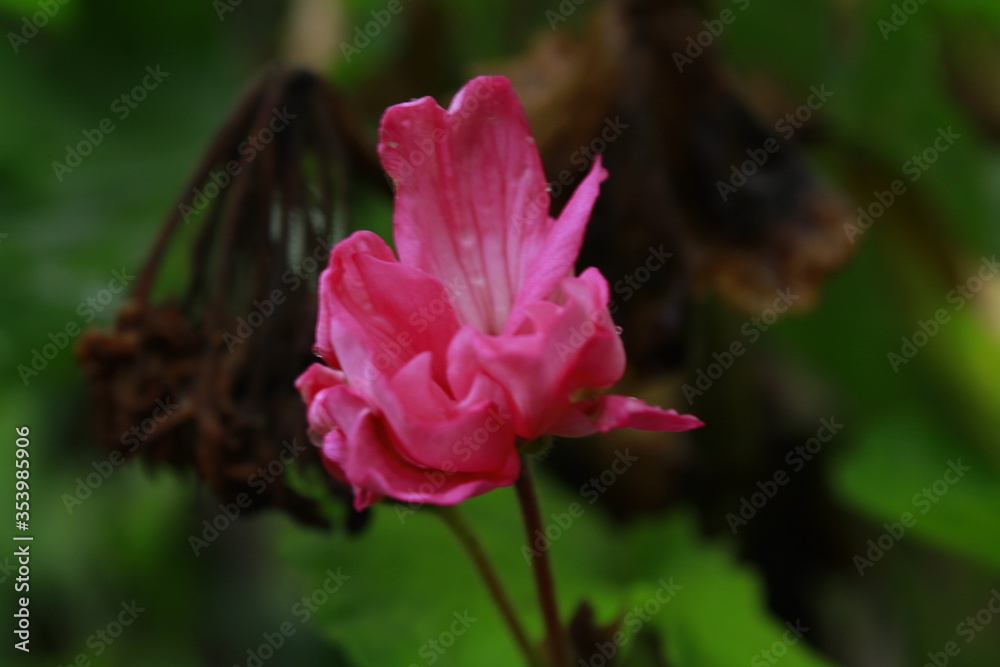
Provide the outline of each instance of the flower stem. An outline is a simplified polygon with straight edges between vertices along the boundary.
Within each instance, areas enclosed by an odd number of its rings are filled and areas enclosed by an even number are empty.
[[[534,560],[532,568],[547,632],[547,642],[554,667],[571,667],[569,649],[566,635],[559,620],[554,583],[548,556],[548,549],[544,549]],[[522,455],[522,470],[515,486],[525,525],[528,544],[531,544],[538,534],[544,532],[541,515],[528,457]]]
[[[469,555],[490,593],[517,645],[525,657],[527,666],[534,667],[539,665],[538,658],[499,578],[480,542],[462,513],[456,507],[450,506],[436,507],[436,512],[444,521]]]

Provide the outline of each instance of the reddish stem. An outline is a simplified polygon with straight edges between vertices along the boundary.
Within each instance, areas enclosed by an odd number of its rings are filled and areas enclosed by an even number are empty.
[[[533,560],[532,565],[541,608],[546,626],[548,646],[554,667],[571,667],[570,656],[566,633],[560,623],[554,583],[547,548]],[[527,539],[529,544],[544,531],[539,505],[530,467],[530,462],[526,456],[522,456],[522,469],[521,474],[515,486],[525,525]]]

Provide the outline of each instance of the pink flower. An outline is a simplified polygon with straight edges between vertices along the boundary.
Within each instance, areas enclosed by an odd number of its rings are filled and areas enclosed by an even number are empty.
[[[576,276],[573,271],[590,213],[606,172],[597,160],[557,219],[548,216],[549,202],[542,165],[522,109],[505,77],[479,77],[466,84],[446,111],[428,97],[388,108],[381,122],[379,154],[395,185],[394,236],[399,259],[379,236],[363,230],[337,244],[321,277],[317,351],[327,365],[313,364],[296,383],[308,407],[308,420],[330,473],[353,486],[359,510],[384,496],[417,503],[452,504],[515,481],[520,471],[518,445],[546,434],[577,436],[627,427],[657,431],[683,431],[703,425],[697,418],[650,406],[635,398],[601,394],[623,376],[625,353],[608,310],[609,290],[606,279],[593,267]]]

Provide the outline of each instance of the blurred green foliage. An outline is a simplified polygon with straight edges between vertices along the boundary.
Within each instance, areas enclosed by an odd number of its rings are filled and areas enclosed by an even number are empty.
[[[569,618],[585,600],[594,608],[598,624],[617,624],[621,637],[594,641],[587,663],[622,653],[627,665],[646,665],[633,654],[644,628],[654,627],[670,638],[667,651],[672,663],[697,667],[740,663],[781,640],[786,628],[767,615],[759,586],[752,573],[737,565],[725,547],[698,539],[692,517],[684,513],[659,521],[648,521],[623,531],[612,529],[596,505],[584,504],[552,487],[545,487],[546,517],[551,539],[533,542],[534,548],[548,547],[557,576],[563,616]],[[413,513],[405,504],[381,508],[377,523],[361,542],[292,530],[283,532],[280,542],[290,561],[311,572],[318,586],[329,567],[351,578],[317,612],[331,638],[348,647],[359,665],[426,665],[432,660],[450,664],[496,666],[519,664],[521,658],[470,563],[441,521],[426,512]],[[468,501],[462,505],[495,562],[515,604],[533,628],[541,627],[528,563],[532,556],[521,549],[523,530],[513,492],[505,490]],[[797,641],[788,645],[783,664],[806,667],[828,665]],[[454,613],[476,620],[456,636],[449,638]],[[583,514],[572,506],[583,505]]]

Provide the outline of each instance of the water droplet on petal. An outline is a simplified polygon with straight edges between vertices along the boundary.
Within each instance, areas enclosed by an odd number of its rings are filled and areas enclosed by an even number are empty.
[[[317,357],[322,359],[322,355],[318,346],[314,345],[312,348],[312,353]]]
[[[617,334],[621,335],[623,332],[623,327],[619,325],[620,326],[615,326],[615,330]]]

